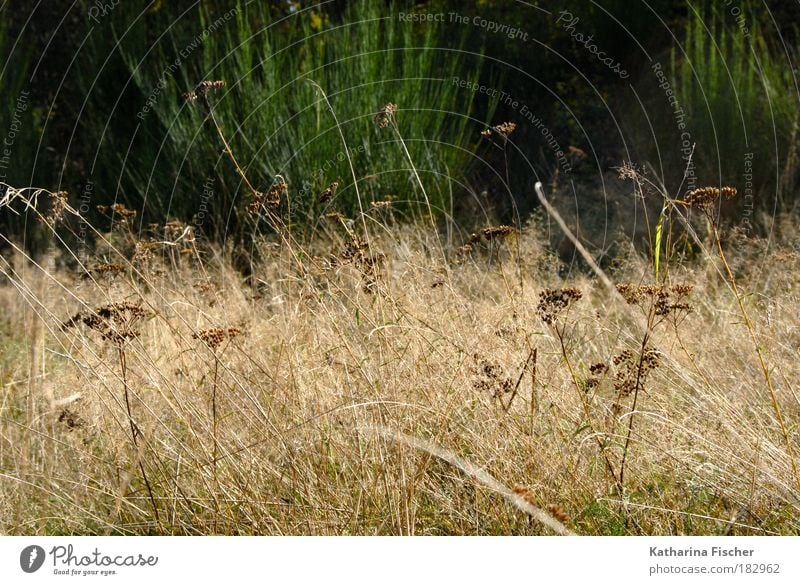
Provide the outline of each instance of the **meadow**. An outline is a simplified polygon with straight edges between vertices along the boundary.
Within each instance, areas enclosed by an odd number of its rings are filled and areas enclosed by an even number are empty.
[[[449,2],[231,3],[205,0],[182,12],[168,3],[61,3],[65,18],[0,5],[1,80],[6,106],[0,112],[0,322],[0,535],[797,535],[800,531],[800,240],[797,235],[798,119],[795,33],[787,7],[775,18],[742,1],[739,19],[719,3],[566,2],[562,13],[509,0],[481,1],[455,15]]]

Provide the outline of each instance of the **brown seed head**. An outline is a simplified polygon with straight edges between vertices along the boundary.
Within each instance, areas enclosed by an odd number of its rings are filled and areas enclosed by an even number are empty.
[[[540,317],[545,323],[549,324],[555,322],[561,313],[574,303],[582,298],[582,291],[576,288],[563,288],[561,289],[546,289],[540,292],[537,310]]]
[[[375,116],[375,121],[379,128],[386,128],[394,118],[394,116],[397,111],[397,106],[392,103],[388,103],[383,106]]]
[[[224,342],[235,338],[243,334],[240,328],[211,328],[209,329],[201,330],[193,334],[192,333],[192,338],[201,340],[213,350],[215,350]]]

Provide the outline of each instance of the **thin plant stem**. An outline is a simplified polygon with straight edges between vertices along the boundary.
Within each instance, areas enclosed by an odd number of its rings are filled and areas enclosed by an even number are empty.
[[[124,390],[124,396],[134,449],[136,454],[137,463],[147,490],[150,501],[153,508],[154,517],[160,529],[161,524],[158,510],[151,485],[144,467],[139,449],[137,436],[141,433],[138,428],[133,419],[129,396],[127,378],[127,367],[125,349],[119,344],[117,348]]]

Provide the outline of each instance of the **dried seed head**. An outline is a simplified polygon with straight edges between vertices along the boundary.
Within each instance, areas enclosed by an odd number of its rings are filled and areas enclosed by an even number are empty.
[[[708,209],[721,197],[728,199],[736,196],[737,190],[732,187],[703,187],[692,190],[685,195],[682,202],[686,205],[700,209]]]
[[[195,339],[201,340],[213,350],[216,350],[224,341],[236,338],[242,334],[242,330],[238,328],[211,328],[209,329],[201,330],[192,334],[192,338]]]
[[[618,392],[620,398],[628,396],[638,388],[642,389],[650,372],[659,366],[660,360],[660,353],[654,348],[646,347],[640,356],[629,350],[624,350],[621,354],[614,356],[612,362],[618,369],[614,378],[614,387]]]
[[[490,362],[477,354],[473,357],[478,363],[472,368],[473,376],[472,386],[476,390],[490,392],[495,399],[503,394],[511,391],[514,387],[514,383],[512,379],[506,376],[503,367],[499,364]]]
[[[326,203],[330,201],[335,195],[340,182],[334,181],[324,190],[319,194],[318,199],[320,203]]]
[[[122,345],[126,342],[139,336],[138,325],[140,320],[144,318],[147,314],[140,303],[120,302],[97,308],[90,312],[80,312],[69,320],[62,324],[62,328],[66,329],[82,323],[90,329],[99,333],[104,340],[109,341],[117,345]]]
[[[555,322],[561,313],[578,300],[582,298],[582,292],[576,288],[563,288],[561,289],[546,289],[540,292],[537,310],[540,317],[545,323],[549,324]]]
[[[182,95],[187,102],[193,102],[200,98],[205,99],[211,89],[215,90],[223,88],[225,86],[225,82],[221,80],[215,81],[202,81],[191,91]]]
[[[642,307],[646,312],[652,308],[656,316],[676,316],[681,317],[692,310],[692,306],[685,300],[694,288],[690,285],[679,284],[668,287],[664,286],[640,285],[635,285],[631,283],[623,283],[616,286],[618,291],[628,304]]]
[[[267,193],[257,192],[254,195],[253,200],[248,207],[250,214],[257,215],[262,208],[273,210],[280,206],[281,196],[288,194],[288,184],[282,177],[278,175],[275,181]]]
[[[133,219],[137,216],[137,211],[132,209],[127,208],[123,203],[115,203],[109,206],[103,205],[97,205],[96,207],[101,213],[113,215],[118,223],[126,223]]]
[[[481,232],[482,236],[488,240],[492,240],[501,238],[518,233],[517,229],[508,225],[502,225],[500,226],[491,226],[484,228]]]
[[[68,193],[64,191],[59,191],[54,193],[50,193],[50,210],[48,214],[43,220],[51,226],[53,226],[64,219],[64,211],[66,210],[68,202]]]
[[[66,408],[59,414],[58,422],[63,424],[67,427],[68,431],[72,431],[77,428],[84,427],[87,423],[78,414]]]
[[[505,138],[507,138],[515,131],[517,126],[516,123],[510,122],[504,122],[489,128],[488,128],[481,132],[481,136],[486,137],[491,137],[492,134],[495,133]]]
[[[87,271],[81,276],[85,279],[91,278],[94,275],[104,275],[110,277],[116,276],[126,270],[126,266],[120,263],[102,263]]]
[[[375,116],[375,122],[379,128],[386,128],[394,118],[394,116],[397,110],[397,106],[392,103],[388,103],[383,106]]]

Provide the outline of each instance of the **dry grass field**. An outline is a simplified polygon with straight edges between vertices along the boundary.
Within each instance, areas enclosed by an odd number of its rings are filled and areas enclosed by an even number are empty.
[[[191,228],[173,224],[151,240],[135,231],[120,207],[112,231],[97,232],[97,245],[81,267],[54,235],[49,252],[34,260],[17,249],[0,258],[0,534],[554,534],[800,534],[799,438],[800,258],[790,239],[792,221],[775,222],[772,240],[721,235],[724,263],[710,231],[693,256],[669,262],[665,279],[655,287],[651,262],[633,251],[603,269],[613,288],[586,267],[566,266],[549,251],[546,220],[533,221],[520,232],[503,226],[463,237],[439,235],[424,221],[415,226],[395,222],[388,201],[353,222],[332,214],[309,241],[301,244],[286,226],[253,245],[253,273],[246,278],[231,268],[230,254],[194,240]],[[41,217],[44,225],[57,225],[55,215]]]

